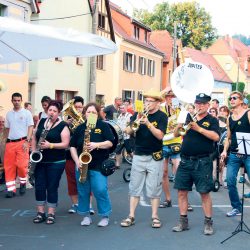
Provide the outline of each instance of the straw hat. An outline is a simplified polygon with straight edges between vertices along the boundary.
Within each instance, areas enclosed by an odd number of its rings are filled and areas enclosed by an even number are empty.
[[[154,89],[151,89],[143,93],[143,97],[145,98],[146,97],[150,97],[160,101],[164,100],[163,99],[162,94],[161,92]]]
[[[172,90],[170,90],[166,92],[164,96],[166,97],[167,96],[171,96],[175,97],[175,95]]]

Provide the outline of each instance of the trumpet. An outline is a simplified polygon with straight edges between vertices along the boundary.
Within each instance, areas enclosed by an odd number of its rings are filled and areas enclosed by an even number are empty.
[[[179,136],[183,136],[186,135],[187,131],[191,128],[191,122],[197,122],[197,117],[199,112],[197,111],[198,112],[193,115],[190,114],[190,115],[192,119],[192,121],[191,121],[187,124],[183,126],[178,128],[177,131],[177,132]]]
[[[139,127],[140,127],[140,123],[142,119],[148,116],[149,109],[148,105],[143,112],[139,113],[138,114],[137,119],[131,123],[130,128],[131,126],[131,128],[134,132],[138,131]]]

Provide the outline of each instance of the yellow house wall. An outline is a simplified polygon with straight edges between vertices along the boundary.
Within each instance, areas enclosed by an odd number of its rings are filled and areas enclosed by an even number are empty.
[[[116,44],[118,48],[117,53],[107,56],[106,57],[106,66],[105,70],[97,70],[97,94],[103,94],[105,97],[105,105],[113,103],[115,97],[119,96],[122,97],[122,90],[135,91],[135,100],[137,97],[138,91],[145,91],[151,88],[161,90],[162,61],[162,56],[150,51],[135,45],[123,40],[123,39],[116,35]],[[145,57],[146,59],[150,59],[155,61],[155,76],[151,77],[147,75],[142,75],[138,73],[139,65],[139,56]],[[136,73],[128,72],[123,70],[123,53],[126,52],[132,53],[136,55]]]

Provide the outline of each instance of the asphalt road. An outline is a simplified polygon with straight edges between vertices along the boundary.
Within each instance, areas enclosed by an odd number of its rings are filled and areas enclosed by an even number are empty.
[[[59,204],[56,215],[56,222],[54,225],[38,224],[33,224],[32,220],[35,214],[35,210],[34,189],[28,189],[26,195],[22,197],[17,195],[15,198],[9,199],[4,198],[4,192],[0,192],[0,249],[9,250],[39,250],[50,249],[57,250],[62,249],[69,250],[88,249],[95,250],[99,249],[104,250],[132,250],[143,249],[147,250],[176,249],[200,249],[204,250],[209,249],[250,249],[250,235],[242,231],[235,235],[223,244],[219,243],[231,235],[239,223],[240,217],[228,218],[224,214],[231,209],[226,188],[222,188],[216,193],[212,193],[214,210],[214,222],[215,234],[212,236],[203,236],[203,223],[204,217],[202,212],[200,199],[199,195],[196,191],[190,192],[189,199],[195,210],[189,213],[190,230],[180,233],[175,233],[170,230],[176,223],[178,219],[177,195],[176,191],[171,188],[173,207],[160,209],[159,213],[163,226],[159,229],[151,229],[151,207],[144,203],[138,207],[136,215],[136,225],[129,228],[124,228],[120,227],[120,221],[128,215],[128,184],[123,181],[122,176],[123,169],[119,169],[109,179],[109,187],[113,210],[110,220],[110,225],[105,228],[98,228],[97,224],[100,218],[96,215],[92,216],[93,222],[92,226],[86,227],[80,226],[81,216],[74,214],[72,215],[67,213],[70,203],[67,193],[66,186],[66,178],[64,174],[61,183],[59,197]],[[250,227],[250,199],[245,199],[244,220],[245,224]],[[249,187],[246,185],[246,191],[250,191]],[[242,184],[238,184],[241,190]]]

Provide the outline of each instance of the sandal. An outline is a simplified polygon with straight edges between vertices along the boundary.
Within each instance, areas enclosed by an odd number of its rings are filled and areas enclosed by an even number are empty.
[[[55,222],[55,214],[48,214],[46,221],[47,226],[48,225],[56,223]]]
[[[37,223],[36,224],[44,222],[46,219],[46,214],[41,212],[37,212],[37,216],[33,219],[33,223]]]
[[[120,225],[123,227],[129,227],[135,224],[135,218],[130,216],[127,217],[127,218],[121,221]]]
[[[160,228],[161,226],[161,222],[159,218],[152,218],[152,225],[151,223],[152,227],[153,228]]]

